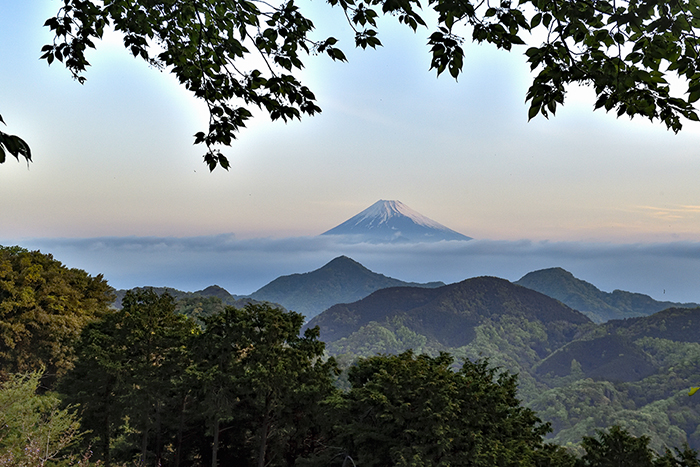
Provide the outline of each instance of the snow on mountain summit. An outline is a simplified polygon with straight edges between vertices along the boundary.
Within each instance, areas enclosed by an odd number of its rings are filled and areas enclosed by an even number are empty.
[[[447,228],[432,220],[413,210],[401,202],[394,200],[379,200],[374,204],[351,219],[357,219],[356,223],[358,224],[365,220],[369,220],[371,224],[378,222],[378,224],[386,223],[393,217],[397,217],[404,216],[409,218],[419,225],[432,228],[443,229]]]
[[[371,206],[343,223],[321,235],[341,235],[350,236],[353,241],[378,243],[393,242],[432,242],[444,240],[470,240],[471,238],[454,231],[413,210],[399,201],[393,200],[379,200]]]

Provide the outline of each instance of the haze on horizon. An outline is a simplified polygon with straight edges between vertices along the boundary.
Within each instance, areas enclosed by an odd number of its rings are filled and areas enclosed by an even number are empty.
[[[350,63],[334,63],[324,57],[309,57],[302,79],[315,93],[324,113],[285,125],[257,117],[226,152],[232,170],[209,173],[201,158],[204,149],[192,145],[192,135],[206,125],[205,109],[169,75],[150,68],[125,51],[117,34],[108,34],[90,59],[86,85],[80,86],[61,65],[39,61],[41,47],[52,39],[43,23],[59,6],[53,2],[1,2],[0,37],[5,45],[0,50],[0,110],[9,133],[21,135],[31,145],[35,162],[28,167],[11,159],[0,166],[0,244],[17,243],[51,253],[69,265],[104,274],[114,286],[165,285],[189,289],[218,283],[234,293],[249,293],[280,275],[317,269],[338,254],[347,254],[373,270],[405,280],[461,280],[474,275],[492,274],[513,280],[537,268],[560,266],[606,290],[616,288],[647,293],[658,299],[700,301],[696,293],[700,272],[697,250],[700,239],[700,124],[687,123],[679,136],[641,118],[631,121],[593,110],[593,99],[586,89],[572,89],[555,117],[527,122],[525,95],[530,76],[522,49],[507,54],[486,46],[469,45],[460,82],[428,72],[427,31],[412,33],[387,21],[379,28],[385,46],[377,51],[357,51],[341,13],[320,2],[305,2],[321,36],[336,35]],[[468,249],[426,247],[413,252],[321,244],[314,237],[353,216],[380,199],[397,199],[444,226],[476,239]]]

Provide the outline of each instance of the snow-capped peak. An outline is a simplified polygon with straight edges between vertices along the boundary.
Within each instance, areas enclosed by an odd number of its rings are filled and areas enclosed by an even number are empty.
[[[469,240],[470,238],[448,228],[413,210],[398,200],[379,200],[368,208],[322,235],[346,235],[353,236],[355,241],[388,242],[431,242],[443,240]]]
[[[393,217],[406,217],[412,220],[416,224],[431,228],[440,229],[447,229],[446,227],[413,210],[398,200],[379,200],[371,206],[349,220],[354,220],[356,225],[368,220],[372,223],[377,225],[388,222]]]

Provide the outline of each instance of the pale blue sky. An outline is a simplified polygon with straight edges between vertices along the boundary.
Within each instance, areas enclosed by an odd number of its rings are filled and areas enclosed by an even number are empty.
[[[427,30],[413,34],[390,23],[382,24],[382,50],[357,52],[339,13],[319,1],[305,4],[322,34],[337,35],[350,63],[335,63],[324,57],[311,57],[302,76],[316,94],[323,114],[286,125],[258,117],[226,153],[232,164],[231,170],[210,174],[201,159],[202,148],[192,146],[192,135],[207,125],[203,108],[169,75],[150,68],[124,51],[118,36],[109,35],[92,56],[86,84],[81,87],[59,63],[50,67],[38,59],[41,46],[52,39],[42,22],[56,11],[62,2],[0,0],[0,111],[8,125],[4,130],[23,136],[33,148],[35,162],[29,166],[11,160],[0,166],[0,239],[122,237],[184,237],[234,234],[236,239],[305,237],[325,232],[380,199],[398,199],[419,212],[465,235],[488,241],[531,241],[641,244],[700,241],[700,125],[689,123],[679,136],[642,120],[631,121],[592,111],[593,97],[585,90],[573,90],[566,105],[550,121],[539,117],[528,124],[525,97],[529,74],[521,49],[509,54],[488,47],[470,46],[460,82],[428,72]]]

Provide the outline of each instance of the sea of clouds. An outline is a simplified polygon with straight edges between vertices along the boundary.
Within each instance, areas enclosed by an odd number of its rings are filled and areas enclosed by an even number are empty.
[[[84,269],[93,275],[102,274],[112,286],[118,289],[140,286],[166,286],[192,292],[216,284],[237,295],[250,294],[279,276],[313,271],[340,255],[348,256],[375,272],[406,281],[424,282],[437,281],[451,283],[477,276],[495,276],[514,281],[531,271],[558,266],[608,292],[617,289],[647,294],[658,300],[700,303],[700,242],[646,243],[633,244],[480,240],[409,244],[385,244],[351,243],[342,237],[326,236],[283,238],[237,239],[232,233],[211,236],[181,237],[29,238],[0,240],[1,245],[16,245],[50,254],[68,266]]]

